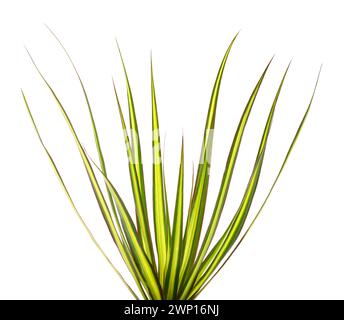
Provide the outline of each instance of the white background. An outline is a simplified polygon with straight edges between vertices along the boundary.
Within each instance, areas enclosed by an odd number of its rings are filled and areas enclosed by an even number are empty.
[[[58,34],[74,59],[87,88],[102,140],[111,178],[131,210],[133,206],[120,125],[111,85],[111,76],[115,77],[123,104],[125,100],[124,78],[115,44],[116,37],[122,48],[132,86],[141,131],[148,195],[151,200],[151,171],[149,53],[153,51],[158,104],[162,137],[166,136],[165,151],[168,190],[171,209],[174,201],[181,135],[184,130],[186,149],[186,195],[190,190],[192,162],[197,162],[204,123],[213,82],[226,47],[236,32],[242,30],[230,56],[224,76],[219,99],[207,217],[211,214],[225,161],[236,125],[250,92],[270,57],[276,55],[251,116],[221,224],[223,230],[239,203],[252,166],[266,116],[282,73],[291,58],[293,62],[278,105],[261,180],[250,216],[257,210],[276,173],[310,98],[320,64],[323,63],[323,70],[311,113],[285,170],[263,214],[239,250],[201,297],[205,299],[273,299],[344,298],[344,213],[342,200],[344,175],[343,129],[344,109],[342,96],[344,81],[344,26],[342,1],[101,1],[0,1],[0,298],[39,299],[126,299],[131,297],[119,279],[112,271],[89,239],[70,207],[37,140],[20,96],[20,87],[24,89],[44,138],[63,174],[78,207],[117,266],[128,276],[108,236],[71,136],[52,98],[35,71],[24,50],[27,46],[68,110],[82,141],[92,155],[96,156],[89,119],[83,97],[75,75],[62,50],[44,27],[45,22]]]

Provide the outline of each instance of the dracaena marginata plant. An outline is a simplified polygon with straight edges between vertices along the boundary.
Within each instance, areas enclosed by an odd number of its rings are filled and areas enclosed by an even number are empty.
[[[95,163],[86,152],[68,115],[59,98],[30,55],[32,62],[52,95],[66,122],[74,139],[82,160],[100,210],[111,236],[143,299],[194,299],[200,294],[233,254],[246,236],[261,212],[273,189],[286,163],[303,126],[310,109],[318,81],[319,74],[308,106],[291,143],[280,169],[265,199],[257,212],[253,213],[253,218],[250,224],[244,229],[259,180],[276,105],[289,68],[288,66],[281,79],[267,118],[249,180],[239,205],[231,221],[225,221],[227,227],[217,242],[213,241],[222,213],[233,174],[244,131],[252,108],[270,64],[270,60],[256,84],[244,109],[231,145],[213,211],[208,226],[203,221],[207,201],[213,132],[221,81],[227,60],[236,37],[231,42],[225,53],[219,68],[212,91],[203,137],[200,158],[196,175],[192,182],[192,190],[189,202],[185,204],[184,189],[184,141],[181,146],[178,182],[174,210],[173,221],[170,221],[164,172],[164,168],[161,158],[157,104],[153,75],[153,68],[151,63],[151,91],[153,146],[153,211],[148,213],[144,172],[142,164],[139,132],[132,93],[122,54],[119,50],[125,76],[129,114],[129,129],[124,118],[114,82],[113,87],[124,134],[135,212],[129,212],[118,191],[116,181],[112,182],[108,176],[96,125],[86,90],[79,74],[70,56],[56,35],[50,30],[65,52],[76,74],[82,90],[92,125],[94,137],[100,164]],[[59,170],[41,137],[23,91],[21,92],[35,130],[62,187],[75,212],[94,243],[135,298],[139,300],[139,293],[130,286],[103,250],[86,224],[75,205]],[[153,216],[154,225],[149,225],[149,215]],[[205,230],[205,237],[201,237],[201,230]],[[187,211],[183,212],[186,204]]]

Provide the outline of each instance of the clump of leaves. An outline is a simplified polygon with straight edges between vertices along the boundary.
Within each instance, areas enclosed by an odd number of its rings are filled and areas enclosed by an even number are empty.
[[[212,135],[215,124],[217,104],[222,77],[228,57],[236,37],[232,40],[221,62],[212,91],[204,132],[199,163],[195,179],[192,183],[192,191],[187,212],[184,212],[184,141],[181,146],[179,173],[173,219],[171,222],[164,173],[164,168],[161,157],[157,103],[153,75],[153,67],[151,62],[151,83],[153,150],[153,212],[148,212],[145,185],[144,171],[142,165],[140,139],[133,98],[128,76],[122,56],[119,50],[125,75],[130,122],[128,130],[114,82],[113,88],[124,133],[133,198],[135,205],[135,213],[130,213],[113,183],[109,179],[93,113],[83,82],[70,56],[58,38],[52,33],[64,50],[75,71],[81,86],[91,121],[99,159],[98,165],[87,154],[66,111],[55,92],[37,66],[30,54],[31,60],[60,109],[74,139],[82,160],[100,210],[112,238],[137,286],[138,290],[144,299],[194,299],[199,295],[225,264],[241,243],[260,214],[274,187],[286,163],[308,115],[319,79],[319,75],[308,106],[292,141],[279,171],[264,201],[245,231],[243,229],[258,185],[273,118],[280,93],[289,69],[289,64],[283,75],[271,106],[248,183],[240,204],[224,232],[214,245],[213,240],[224,207],[245,128],[262,83],[271,63],[269,62],[252,91],[237,127],[228,156],[217,198],[209,224],[205,226],[203,221],[208,191],[212,144]],[[76,207],[60,173],[41,137],[23,91],[23,98],[39,140],[43,147],[70,203],[92,240],[136,299],[140,296],[129,285],[107,256],[89,229]],[[104,192],[96,176],[97,170],[101,175],[104,185]],[[153,215],[155,239],[149,221],[149,214]],[[206,228],[205,237],[201,239],[201,230]]]

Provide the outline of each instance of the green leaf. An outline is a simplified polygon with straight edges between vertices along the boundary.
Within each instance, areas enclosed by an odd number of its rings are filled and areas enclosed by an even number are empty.
[[[93,191],[110,233],[122,256],[128,267],[130,266],[130,257],[125,249],[125,247],[121,241],[117,230],[113,222],[112,217],[110,212],[106,201],[100,188],[97,180],[87,156],[81,144],[73,126],[65,110],[54,91],[43,75],[40,71],[32,58],[30,54],[29,55],[36,69],[47,86],[51,93],[55,99],[59,108],[62,113],[67,124],[72,134],[83,162],[91,184]],[[161,299],[161,291],[158,283],[153,280],[152,274],[154,272],[150,264],[144,260],[145,254],[142,255],[143,250],[140,254],[140,258],[145,262],[143,266],[147,268],[141,268],[142,272],[147,280],[152,281],[145,283],[149,286],[153,299]]]
[[[289,69],[290,64],[289,64],[283,76],[274,99],[266,124],[262,137],[254,167],[242,201],[235,215],[224,234],[218,242],[220,244],[215,252],[211,253],[214,257],[206,271],[202,274],[204,267],[201,270],[199,274],[202,275],[198,282],[198,285],[205,282],[208,277],[212,274],[218,265],[232,246],[238,237],[246,220],[248,214],[255,194],[259,179],[268,139],[277,102],[286,76]],[[182,298],[186,299],[190,292],[192,286],[188,285],[182,294]]]
[[[155,232],[158,261],[158,270],[159,280],[162,286],[164,286],[168,256],[169,230],[169,225],[167,209],[167,201],[165,193],[164,179],[161,154],[159,126],[155,88],[153,74],[153,65],[151,59],[151,85],[152,107],[152,136],[153,158],[153,208]]]
[[[219,272],[224,266],[232,256],[241,244],[257,220],[266,204],[276,184],[279,179],[284,168],[286,164],[295,145],[297,140],[306,120],[310,110],[319,81],[321,70],[320,68],[310,101],[302,119],[294,136],[280,168],[277,175],[272,184],[262,204],[257,212],[254,216],[254,218],[244,233],[240,238],[236,245],[230,254],[217,270],[215,273],[198,292],[196,287],[189,298],[193,299],[201,293],[204,289],[213,279]]]
[[[65,47],[55,33],[46,25],[46,27],[56,40],[59,44],[65,53],[73,68],[81,86],[91,121],[94,138],[95,143],[99,159],[101,168],[105,175],[107,175],[106,165],[105,162],[101,146],[97,129],[95,122],[91,105],[84,85],[82,80],[76,67],[70,55]],[[119,225],[118,219],[116,211],[113,200],[110,193],[108,189],[107,190],[108,197],[110,204],[110,208],[111,206],[113,216],[115,219],[117,224]],[[121,235],[123,239],[123,234],[121,234]]]
[[[132,155],[131,159],[132,163],[135,168],[137,177],[135,184],[139,184],[134,189],[139,189],[143,208],[142,212],[137,213],[138,225],[139,234],[144,245],[145,250],[151,262],[155,265],[154,258],[154,253],[153,249],[148,217],[147,208],[145,189],[144,177],[141,152],[140,138],[136,115],[133,97],[131,88],[127,72],[124,61],[118,42],[116,42],[125,75],[127,94],[129,112],[130,126],[131,144]]]
[[[189,271],[193,263],[197,251],[203,219],[208,187],[211,157],[213,133],[214,128],[218,97],[223,73],[227,60],[229,54],[237,35],[236,35],[231,42],[224,56],[217,75],[213,89],[210,101],[201,150],[200,162],[198,168],[191,206],[187,219],[186,228],[183,241],[183,248],[184,248],[180,274],[180,286],[186,280]]]
[[[184,182],[184,141],[182,141],[181,153],[180,162],[178,183],[177,190],[173,224],[172,235],[172,247],[165,284],[166,284],[166,298],[170,300],[174,298],[176,295],[178,287],[178,281],[179,277],[178,273],[180,266],[180,261],[182,252],[183,220],[183,204]]]
[[[60,173],[49,151],[45,145],[42,139],[39,131],[34,119],[26,98],[23,91],[21,91],[23,99],[30,117],[30,119],[41,144],[47,156],[56,176],[58,179],[62,188],[66,195],[73,209],[82,225],[92,241],[103,256],[110,265],[111,267],[120,278],[125,285],[134,297],[135,299],[139,299],[137,295],[131,287],[127,283],[124,278],[115,266],[97,241],[89,228],[76,207]],[[140,284],[138,281],[138,287]]]
[[[251,95],[245,108],[235,134],[228,157],[215,207],[205,236],[199,253],[192,271],[188,279],[188,285],[185,289],[186,291],[190,290],[197,276],[201,265],[213,238],[216,231],[223,208],[227,197],[228,191],[235,165],[241,142],[248,119],[254,103],[264,78],[272,60],[270,60],[255,87]]]
[[[153,267],[150,263],[141,245],[135,226],[125,205],[119,194],[109,179],[104,175],[99,167],[92,161],[96,167],[103,175],[106,183],[111,193],[115,200],[117,208],[121,217],[124,227],[126,231],[127,239],[131,248],[133,253],[133,257],[137,264],[145,280],[144,285],[147,285],[147,289],[151,292],[153,299],[161,299],[162,290],[157,279],[155,271]]]
[[[129,139],[128,133],[125,122],[121,106],[114,81],[113,82],[113,86],[117,104],[122,126],[127,153],[128,159],[128,163],[130,176],[133,195],[135,203],[137,220],[138,221],[140,242],[142,243],[144,250],[148,257],[150,262],[156,270],[153,248],[151,240],[149,224],[147,212],[145,205],[145,200],[142,199],[142,194],[140,190],[140,186],[139,181],[135,167],[135,164],[133,160],[133,154],[131,145]]]

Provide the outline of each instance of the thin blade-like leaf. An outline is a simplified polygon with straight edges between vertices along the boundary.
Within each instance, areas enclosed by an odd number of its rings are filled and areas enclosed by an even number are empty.
[[[172,237],[170,221],[168,205],[168,200],[166,183],[165,168],[164,163],[165,163],[163,158],[162,169],[163,186],[164,194],[164,201],[165,213],[167,225],[166,224],[167,234],[167,264],[169,263],[169,259],[171,250]]]
[[[180,274],[180,285],[184,281],[190,268],[193,263],[197,250],[201,231],[201,227],[203,219],[208,187],[212,145],[213,132],[215,124],[215,120],[218,97],[223,73],[231,48],[237,36],[237,34],[230,44],[224,56],[217,75],[213,89],[210,101],[203,139],[201,153],[192,200],[192,206],[189,211],[183,242],[184,249]]]
[[[100,168],[92,161],[96,167],[103,175],[106,183],[111,193],[115,200],[123,225],[126,230],[127,238],[133,252],[133,256],[138,266],[144,276],[145,281],[144,285],[148,287],[147,288],[151,292],[154,299],[162,299],[162,290],[159,285],[158,280],[154,271],[154,270],[141,246],[141,245],[135,226],[125,205],[119,194],[109,179],[102,173]]]
[[[59,108],[62,113],[67,124],[72,134],[83,162],[91,184],[100,209],[103,215],[105,221],[112,237],[118,248],[125,262],[130,266],[130,259],[120,238],[117,230],[113,222],[111,214],[108,207],[107,203],[101,190],[91,165],[78,137],[74,128],[68,116],[68,115],[54,91],[43,75],[38,68],[30,54],[29,55],[36,69],[47,86],[51,93],[55,99]],[[147,284],[150,288],[150,291],[154,299],[161,299],[161,291],[158,283],[153,281],[151,282],[147,282]],[[144,266],[148,268],[142,268],[142,273],[148,278],[152,280],[151,274],[155,272],[154,271],[149,263]]]
[[[113,86],[117,104],[122,126],[127,153],[129,170],[132,188],[133,195],[135,203],[137,220],[139,228],[138,228],[140,240],[147,255],[152,265],[156,268],[155,263],[154,253],[151,240],[148,216],[146,212],[145,201],[143,201],[136,169],[135,168],[135,164],[133,160],[133,155],[132,148],[130,144],[128,133],[119,99],[114,81],[113,82]]]
[[[139,133],[134,103],[133,97],[128,75],[120,48],[118,42],[116,41],[117,46],[125,76],[127,93],[128,104],[131,135],[131,142],[133,153],[133,163],[135,164],[135,168],[137,172],[138,180],[139,178],[140,190],[142,191],[142,195],[145,199],[144,177],[143,172],[142,162],[141,149]]]
[[[277,102],[287,74],[290,64],[289,64],[284,74],[274,99],[266,124],[258,151],[256,161],[251,176],[250,180],[239,208],[224,234],[218,242],[221,243],[217,250],[213,252],[214,258],[211,262],[207,270],[202,274],[204,267],[202,268],[200,273],[201,277],[198,282],[204,282],[216,268],[234,243],[238,237],[246,220],[250,208],[255,194],[265,153],[267,143]],[[185,290],[183,295],[184,299],[188,296],[191,286],[189,285],[187,290]]]
[[[169,224],[166,207],[167,201],[165,194],[164,180],[162,164],[159,130],[159,122],[158,118],[156,97],[153,73],[153,65],[151,60],[151,86],[152,108],[152,132],[153,162],[153,208],[155,232],[158,261],[158,270],[159,280],[162,286],[164,282],[165,278],[168,255],[169,229]]]
[[[241,142],[248,119],[254,103],[266,73],[270,65],[272,60],[270,60],[255,87],[251,95],[245,108],[235,134],[228,157],[219,192],[214,211],[212,216],[201,248],[192,271],[188,279],[188,287],[184,290],[189,290],[198,274],[199,269],[210,245],[216,230],[227,196],[228,191],[235,165]]]
[[[59,44],[65,53],[73,68],[81,86],[90,117],[96,147],[101,168],[105,175],[107,175],[107,171],[105,162],[101,146],[97,129],[91,105],[83,82],[74,62],[71,57],[67,50],[61,41],[55,33],[46,25],[47,28]],[[108,189],[107,191],[109,200],[113,215],[118,225],[119,224],[117,215],[113,200]],[[120,235],[123,237],[123,234]]]
[[[268,193],[259,209],[255,215],[254,218],[248,227],[245,232],[240,238],[236,245],[230,254],[214,274],[201,289],[197,293],[197,288],[194,289],[189,298],[195,298],[199,293],[203,291],[206,286],[208,285],[224,266],[232,256],[241,244],[257,220],[266,204],[276,184],[279,179],[284,168],[295,145],[297,140],[306,120],[310,110],[314,97],[318,84],[321,71],[321,67],[318,75],[309,104],[295,134],[291,143],[281,166],[276,177],[273,182],[270,188]]]
[[[144,178],[141,151],[140,139],[133,97],[131,88],[127,72],[124,61],[118,42],[116,42],[117,46],[120,56],[125,76],[127,93],[128,105],[129,110],[130,130],[131,137],[132,161],[136,171],[137,179],[138,186],[134,186],[140,190],[141,200],[143,207],[144,211],[137,216],[138,220],[138,227],[141,240],[145,245],[145,249],[152,263],[153,263],[154,259],[154,255],[148,217],[146,198]]]
[[[224,239],[215,255],[208,268],[199,280],[196,285],[197,287],[200,283],[204,283],[205,281],[214,270],[217,266],[227,251],[230,246],[234,243],[240,232],[243,226],[247,216],[250,207],[258,184],[264,153],[261,153],[259,158],[255,165],[251,175],[250,180],[246,189],[245,194],[238,210],[235,216],[226,231]],[[188,282],[180,296],[180,299],[186,299],[193,288],[193,283]]]
[[[76,207],[60,173],[49,151],[45,145],[42,139],[39,131],[34,119],[26,98],[22,90],[22,96],[34,128],[40,142],[45,152],[54,171],[54,172],[58,179],[62,188],[79,220],[83,226],[92,241],[103,256],[110,265],[111,267],[120,278],[128,289],[135,299],[139,299],[137,295],[131,287],[130,287],[121,274],[104,251],[101,246],[96,239],[84,220]],[[139,287],[140,285],[139,281],[138,283]]]
[[[177,189],[176,200],[173,225],[172,236],[171,255],[169,261],[169,266],[167,271],[165,284],[166,286],[166,299],[173,299],[177,293],[178,285],[178,270],[179,268],[182,250],[183,221],[183,204],[184,182],[184,141],[182,141],[181,154],[180,160],[179,175]]]

